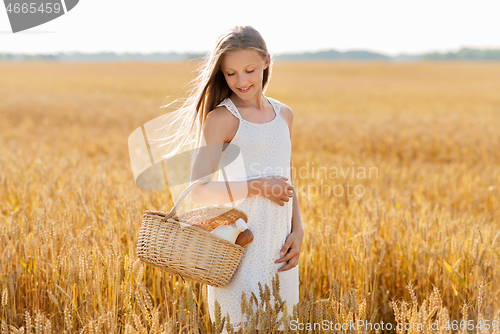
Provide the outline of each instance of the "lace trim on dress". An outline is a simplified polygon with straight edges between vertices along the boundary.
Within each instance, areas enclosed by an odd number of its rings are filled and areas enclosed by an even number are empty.
[[[241,116],[237,108],[234,103],[230,98],[227,98],[217,105],[217,107],[224,106],[236,117],[240,120],[246,121],[241,117]],[[273,98],[267,97],[266,98],[270,103],[272,106],[273,110],[278,117],[280,115],[280,111],[281,103]],[[256,124],[267,124],[265,123],[253,123]]]
[[[225,98],[221,103],[217,105],[217,107],[221,106],[225,106],[234,116],[241,120],[243,120],[238,111],[232,102],[229,98]]]
[[[268,99],[273,106],[273,107],[275,111],[278,115],[280,114],[280,110],[281,104],[279,101],[272,98],[267,97],[269,98]]]

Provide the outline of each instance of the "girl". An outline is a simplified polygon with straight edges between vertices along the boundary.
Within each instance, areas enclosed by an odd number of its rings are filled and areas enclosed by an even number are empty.
[[[237,26],[220,36],[213,51],[206,57],[189,97],[179,112],[190,119],[190,130],[200,125],[194,139],[199,147],[207,146],[210,157],[197,153],[192,166],[191,180],[203,179],[210,182],[196,186],[191,192],[191,199],[195,204],[218,205],[232,202],[236,208],[248,214],[248,227],[254,234],[254,241],[248,246],[240,264],[232,278],[226,286],[220,288],[207,286],[210,317],[215,320],[215,300],[220,304],[222,317],[229,313],[231,325],[237,331],[242,320],[241,298],[244,291],[248,302],[252,292],[259,298],[259,281],[264,288],[266,283],[272,291],[272,280],[279,271],[280,295],[286,303],[288,316],[292,314],[293,308],[299,301],[299,276],[298,265],[304,232],[302,225],[297,195],[290,179],[291,157],[291,135],[293,114],[290,108],[276,100],[265,96],[264,92],[269,82],[271,71],[271,58],[261,34],[251,26]],[[215,170],[214,166],[222,166],[218,181],[212,181]],[[243,157],[243,164],[232,163],[235,152]],[[275,304],[271,292],[271,305]]]

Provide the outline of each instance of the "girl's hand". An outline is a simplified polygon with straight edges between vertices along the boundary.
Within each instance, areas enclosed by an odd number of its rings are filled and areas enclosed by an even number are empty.
[[[304,233],[303,229],[296,229],[291,232],[288,236],[283,247],[282,248],[280,254],[283,256],[274,262],[277,263],[289,261],[287,264],[278,269],[278,273],[279,272],[285,271],[293,268],[299,263],[299,259],[302,243]]]
[[[288,202],[294,195],[294,187],[287,182],[288,178],[281,176],[275,176],[271,176],[260,178],[260,195],[262,195],[281,206],[285,204],[284,202]]]

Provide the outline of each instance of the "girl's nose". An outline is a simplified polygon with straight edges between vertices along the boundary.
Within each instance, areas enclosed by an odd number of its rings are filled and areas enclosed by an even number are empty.
[[[247,76],[244,74],[243,74],[238,77],[238,86],[241,87],[243,87],[241,86],[247,83]]]

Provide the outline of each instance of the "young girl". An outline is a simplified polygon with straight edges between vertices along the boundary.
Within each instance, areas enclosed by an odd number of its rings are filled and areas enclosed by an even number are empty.
[[[293,114],[290,108],[276,100],[265,96],[264,92],[269,82],[271,70],[271,58],[261,34],[251,26],[237,26],[220,36],[211,54],[206,57],[189,99],[184,106],[185,116],[191,116],[191,130],[201,124],[196,140],[200,148],[208,145],[210,156],[199,154],[195,157],[190,180],[204,179],[210,182],[196,186],[191,192],[191,200],[196,204],[219,205],[231,202],[238,209],[246,213],[248,217],[248,226],[254,235],[254,241],[247,247],[241,262],[234,275],[226,286],[218,288],[207,285],[210,318],[215,321],[215,300],[220,304],[222,317],[229,313],[231,324],[237,332],[242,321],[241,296],[244,291],[248,302],[252,292],[259,298],[259,281],[264,288],[266,283],[272,291],[272,278],[279,272],[281,298],[286,302],[288,315],[292,314],[293,308],[299,301],[299,277],[298,264],[304,232],[302,226],[297,196],[291,181],[291,138]],[[227,149],[229,144],[237,148],[243,159],[244,165],[233,163],[234,155]],[[215,170],[214,166],[221,166],[218,181],[212,181]]]

